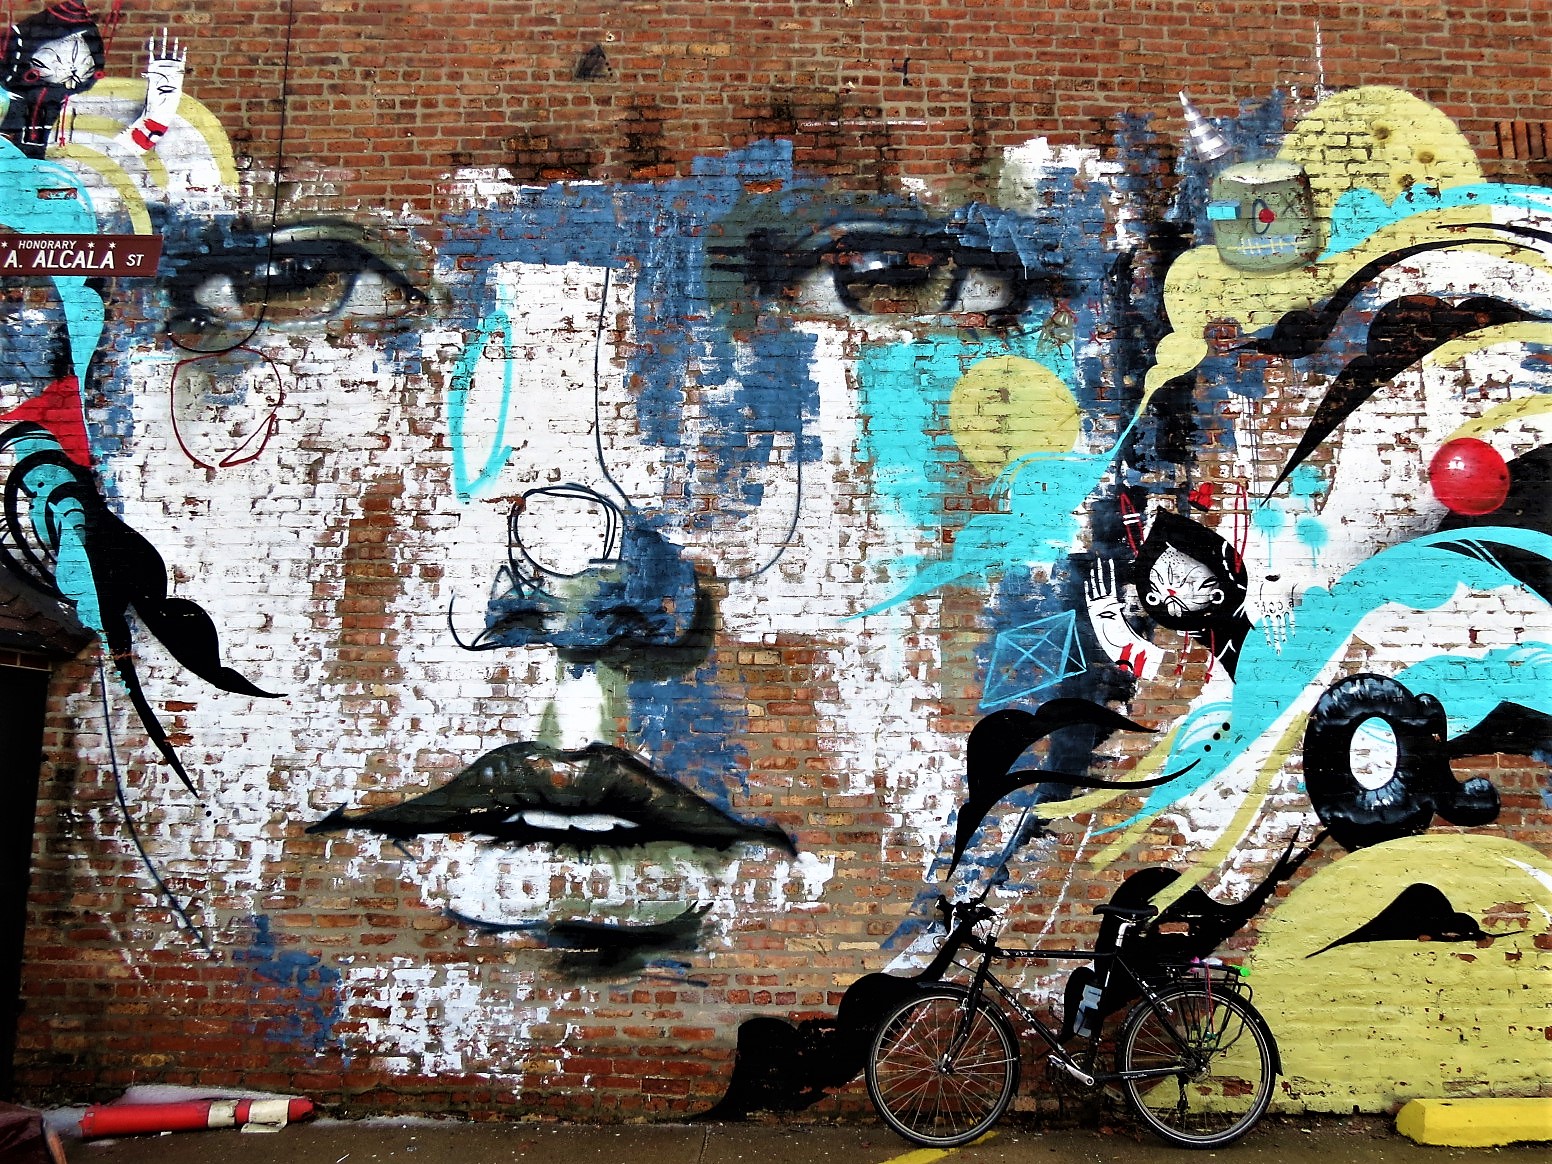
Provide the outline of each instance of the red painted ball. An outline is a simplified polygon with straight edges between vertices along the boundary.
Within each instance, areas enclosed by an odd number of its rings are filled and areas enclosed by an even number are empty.
[[[1502,456],[1489,443],[1473,438],[1461,438],[1445,443],[1431,460],[1429,468],[1430,483],[1436,497],[1453,513],[1468,516],[1484,515],[1496,511],[1506,500],[1510,484],[1508,468]]]

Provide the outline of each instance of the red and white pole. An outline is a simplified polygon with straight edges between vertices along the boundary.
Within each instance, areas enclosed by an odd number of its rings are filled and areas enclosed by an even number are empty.
[[[250,1125],[276,1128],[308,1118],[314,1110],[312,1101],[305,1098],[275,1099],[201,1100],[166,1103],[127,1103],[91,1106],[81,1118],[82,1135],[87,1137],[138,1134]]]

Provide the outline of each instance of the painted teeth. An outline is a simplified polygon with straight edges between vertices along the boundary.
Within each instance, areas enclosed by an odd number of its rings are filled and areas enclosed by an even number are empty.
[[[524,810],[510,816],[504,823],[525,823],[536,828],[557,832],[571,830],[594,833],[601,833],[622,829],[632,829],[638,827],[635,822],[606,813],[583,813],[569,814],[538,810]]]

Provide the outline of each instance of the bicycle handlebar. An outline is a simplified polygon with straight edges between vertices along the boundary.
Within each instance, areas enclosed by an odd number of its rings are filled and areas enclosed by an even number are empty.
[[[974,925],[981,921],[993,919],[997,916],[996,911],[984,903],[985,893],[972,901],[954,902],[940,894],[936,907],[942,915],[945,923],[951,930],[960,925]]]
[[[978,952],[997,952],[994,933],[982,938],[975,935],[972,929],[981,922],[998,919],[999,913],[984,902],[989,889],[970,901],[955,902],[940,894],[936,907],[948,931],[942,949],[951,958],[961,945],[967,946]],[[1157,908],[1146,904],[1134,907],[1120,906],[1106,903],[1096,906],[1093,912],[1101,916],[1116,916],[1126,926],[1144,924],[1159,914]]]
[[[938,959],[951,959],[961,945],[968,946],[975,951],[985,953],[994,944],[994,937],[980,938],[973,933],[973,927],[984,921],[993,920],[998,917],[998,913],[984,902],[986,892],[972,901],[954,902],[940,895],[936,906],[949,932],[939,952]]]

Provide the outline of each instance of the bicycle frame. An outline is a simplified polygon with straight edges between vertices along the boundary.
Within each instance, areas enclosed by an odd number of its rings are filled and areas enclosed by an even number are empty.
[[[923,977],[940,976],[952,965],[968,970],[972,968],[956,960],[959,947],[966,946],[979,952],[959,1027],[948,1051],[948,1058],[957,1055],[969,1033],[970,1024],[987,985],[1039,1036],[1049,1049],[1048,1063],[1089,1087],[1117,1081],[1161,1078],[1184,1073],[1180,1067],[1124,1071],[1095,1071],[1103,1027],[1097,1022],[1085,1039],[1081,1057],[1069,1052],[1053,1029],[991,972],[993,961],[1070,961],[1090,963],[1095,967],[1095,986],[1102,991],[1109,988],[1118,969],[1132,981],[1144,1005],[1165,1016],[1171,1012],[1159,993],[1126,960],[1121,949],[1129,931],[1155,914],[1152,908],[1100,907],[1100,911],[1114,913],[1121,919],[1114,949],[1008,948],[997,946],[995,930],[984,939],[973,934],[974,926],[997,915],[979,902],[954,906],[944,902],[939,906],[951,920],[957,911],[961,916]],[[1172,1023],[1164,1028],[1185,1059],[1194,1058],[1192,1049],[1176,1032]],[[1203,966],[1203,979],[1210,998],[1213,985],[1212,967]],[[1170,973],[1168,984],[1186,980],[1189,972]],[[1230,991],[1234,987],[1223,981],[1222,988]]]
[[[909,1141],[934,1149],[968,1144],[995,1124],[1016,1097],[1024,1038],[1017,1029],[1019,1018],[1047,1047],[1047,1064],[1091,1088],[1113,1084],[1141,1122],[1170,1144],[1192,1148],[1225,1146],[1245,1135],[1266,1114],[1280,1069],[1275,1040],[1235,969],[1212,960],[1168,958],[1171,943],[1155,941],[1149,925],[1157,910],[1106,903],[1095,908],[1104,917],[1094,949],[998,946],[998,916],[982,897],[968,903],[938,902],[949,931],[936,956],[918,978],[920,993],[906,993],[879,1015],[865,1066],[869,1097],[886,1122]],[[1067,976],[1067,1013],[1058,1031],[992,972],[998,960],[1088,962],[1094,969]],[[1106,1016],[1130,1004],[1115,1041],[1114,1063],[1099,1064]],[[968,986],[959,974],[941,984],[952,967],[970,975]],[[977,961],[958,957],[965,946],[979,954]],[[1127,939],[1141,930],[1143,941]]]

